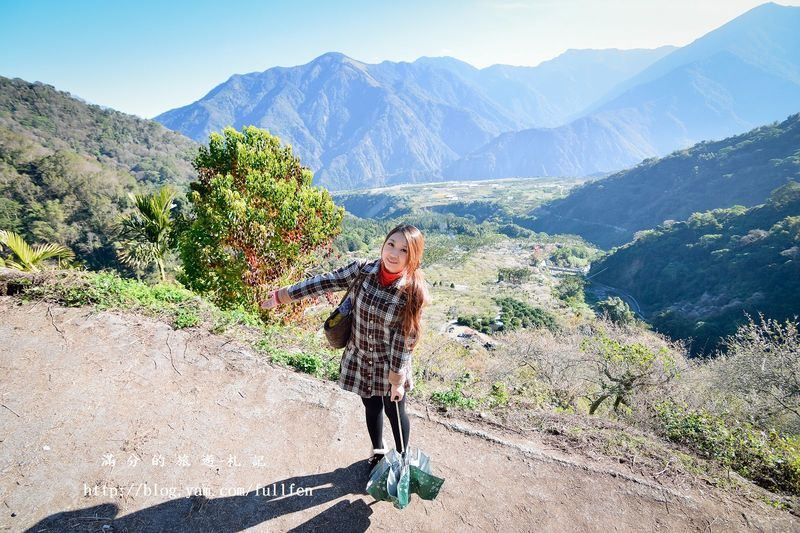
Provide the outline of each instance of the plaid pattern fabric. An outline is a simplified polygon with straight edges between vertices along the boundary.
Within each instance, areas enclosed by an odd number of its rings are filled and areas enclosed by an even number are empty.
[[[353,327],[350,339],[344,350],[340,368],[339,385],[344,389],[358,394],[363,397],[390,395],[389,371],[406,371],[406,390],[410,391],[413,387],[411,376],[411,350],[406,347],[406,336],[402,333],[401,312],[407,299],[401,290],[406,280],[402,277],[386,287],[382,287],[378,281],[379,259],[373,261],[357,260],[340,269],[313,277],[290,286],[287,291],[292,300],[321,295],[327,292],[347,290],[356,279],[361,268],[366,274],[353,309]]]

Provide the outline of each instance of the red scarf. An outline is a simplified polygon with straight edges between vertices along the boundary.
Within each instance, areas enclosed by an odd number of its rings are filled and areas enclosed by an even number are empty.
[[[382,287],[388,287],[392,283],[403,276],[403,271],[394,274],[389,272],[385,270],[384,265],[381,259],[379,269],[379,274],[378,278],[379,282]]]

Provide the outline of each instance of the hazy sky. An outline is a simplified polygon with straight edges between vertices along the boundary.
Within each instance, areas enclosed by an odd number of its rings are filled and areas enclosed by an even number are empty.
[[[265,70],[271,67],[301,65],[328,51],[337,51],[364,62],[412,61],[421,56],[452,56],[481,68],[496,63],[534,66],[571,48],[653,48],[663,45],[685,45],[763,2],[751,0],[407,0],[403,2],[374,0],[289,1],[187,0],[0,0],[0,75],[48,83],[97,104],[149,118],[167,110],[194,102],[233,74]],[[799,1],[780,1],[784,5],[800,5]]]

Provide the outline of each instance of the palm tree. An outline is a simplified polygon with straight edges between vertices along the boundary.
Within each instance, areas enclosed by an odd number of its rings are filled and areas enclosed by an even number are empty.
[[[34,247],[30,245],[18,234],[12,231],[0,230],[0,244],[5,245],[13,254],[12,258],[0,259],[0,266],[11,268],[24,271],[36,272],[40,270],[44,262],[50,259],[57,258],[60,262],[74,258],[74,253],[67,247],[57,244],[41,244]]]
[[[157,265],[162,282],[166,280],[164,264],[165,258],[170,248],[170,238],[173,226],[171,211],[175,194],[168,187],[164,186],[157,192],[151,195],[138,194],[132,197],[136,206],[136,211],[122,218],[119,225],[119,232],[121,240],[119,256],[121,261],[126,264],[138,268],[144,268],[154,263]]]

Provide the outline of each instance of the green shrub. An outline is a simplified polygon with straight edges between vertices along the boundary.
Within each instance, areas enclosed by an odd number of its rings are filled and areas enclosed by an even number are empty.
[[[612,322],[619,325],[625,325],[635,323],[635,316],[626,302],[617,296],[613,296],[597,303],[595,307],[600,314],[605,316]]]
[[[560,299],[571,306],[579,305],[585,302],[585,298],[584,289],[585,283],[584,279],[578,276],[570,275],[563,277],[558,285],[553,290],[554,297]]]
[[[494,299],[501,308],[500,318],[503,323],[503,330],[513,330],[521,328],[537,328],[544,327],[552,331],[557,331],[558,327],[555,316],[543,309],[531,306],[524,302],[509,297]]]
[[[656,407],[656,413],[668,438],[674,441],[686,444],[705,457],[716,460],[726,467],[768,489],[781,491],[796,495],[800,494],[800,436],[786,437],[774,431],[760,431],[748,425],[729,426],[723,418],[703,410],[692,410],[678,405],[672,402],[663,402]]]
[[[477,315],[469,315],[465,316],[458,316],[456,324],[468,327],[485,334],[491,334],[494,330],[494,325],[496,321],[494,317],[490,315],[479,316]]]
[[[509,393],[506,384],[500,381],[493,383],[491,391],[489,395],[489,401],[490,405],[494,407],[496,406],[507,405],[509,401]]]
[[[457,380],[451,389],[444,391],[438,391],[431,394],[431,400],[445,407],[459,407],[467,409],[475,409],[478,403],[476,399],[464,396],[462,388],[472,380],[469,374],[465,374],[461,379]]]
[[[243,325],[258,328],[263,328],[264,324],[257,315],[241,307],[237,307],[229,310],[217,310],[214,314],[214,322],[212,328],[212,332],[217,333],[221,333],[230,327],[237,325]]]
[[[340,373],[341,354],[337,354],[327,359],[322,369],[322,376],[327,379],[331,381],[338,381]]]
[[[294,354],[289,361],[290,366],[301,372],[313,375],[317,375],[322,369],[324,365],[324,361],[318,356],[314,354],[301,353],[299,354]]]
[[[562,246],[554,251],[551,256],[551,260],[553,264],[560,267],[581,268],[587,266],[591,260],[596,254],[594,250],[582,244],[571,244]]]
[[[88,288],[74,288],[66,293],[75,305],[85,305],[91,303],[102,309],[114,308],[144,310],[159,314],[173,314],[173,328],[180,329],[196,326],[202,322],[202,318],[193,304],[198,297],[190,291],[174,283],[161,283],[151,286],[139,281],[122,278],[115,274],[103,272],[89,278]]]
[[[177,284],[161,283],[151,286],[136,280],[121,278],[118,274],[107,272],[102,272],[89,278],[88,286],[82,289],[86,292],[82,298],[76,296],[76,300],[82,300],[79,305],[94,304],[101,308],[132,307],[141,307],[151,310],[163,310],[173,308],[178,304],[197,298],[192,292]]]
[[[498,282],[505,281],[514,284],[521,284],[531,280],[532,272],[528,267],[522,267],[520,268],[500,268],[498,271]]]
[[[229,327],[237,325],[245,325],[267,331],[266,327],[258,315],[240,307],[227,310],[222,310],[203,300],[198,296],[177,283],[160,283],[152,286],[137,280],[123,278],[113,272],[101,272],[97,273],[68,271],[60,274],[52,281],[28,287],[24,292],[26,298],[41,298],[60,303],[71,307],[94,306],[99,309],[118,309],[142,312],[170,320],[176,329],[200,325],[206,315],[212,316],[211,332],[222,333]]]
[[[133,309],[154,312],[174,312],[185,303],[199,301],[195,294],[176,283],[162,283],[151,286],[143,282],[131,279],[126,279],[113,272],[66,272],[53,281],[32,286],[25,291],[26,297],[44,298],[72,307],[93,305],[100,309]]]
[[[339,365],[335,358],[327,357],[323,354],[300,352],[292,352],[279,348],[272,347],[272,342],[266,339],[264,339],[255,344],[257,347],[267,352],[271,362],[284,366],[292,368],[298,371],[318,377],[322,377],[333,380],[338,379]]]
[[[173,325],[175,329],[181,329],[198,325],[201,321],[200,316],[193,310],[180,308],[177,312]]]

